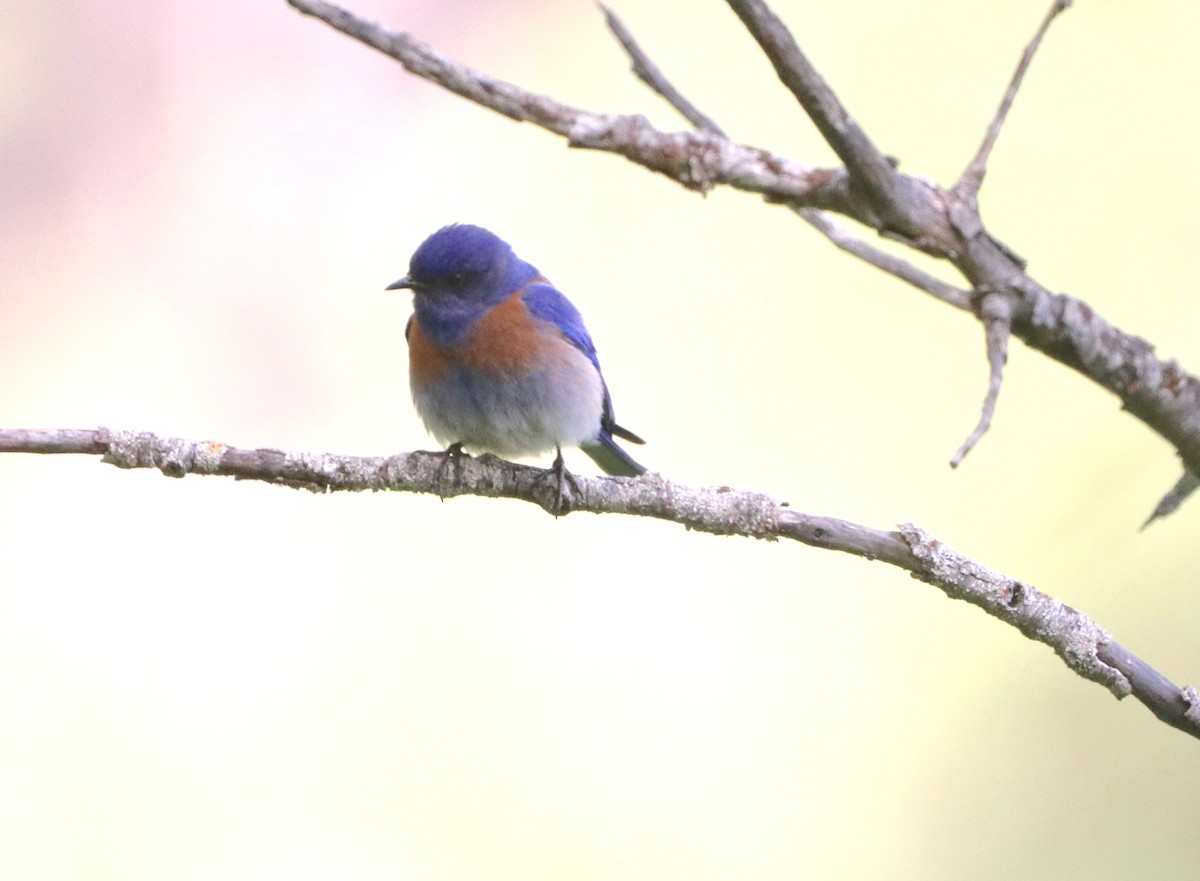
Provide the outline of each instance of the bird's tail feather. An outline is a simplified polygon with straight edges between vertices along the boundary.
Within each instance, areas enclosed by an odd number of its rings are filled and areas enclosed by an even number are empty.
[[[608,475],[634,477],[644,473],[646,469],[630,457],[608,434],[604,433],[596,441],[581,445],[581,449]]]
[[[637,435],[614,422],[607,427],[611,434],[636,444],[644,445],[645,441]]]

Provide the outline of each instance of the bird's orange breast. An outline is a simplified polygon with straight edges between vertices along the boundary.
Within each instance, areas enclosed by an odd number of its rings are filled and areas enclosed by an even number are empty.
[[[415,314],[410,318],[406,331],[406,336],[409,347],[410,373],[410,381],[414,383],[427,383],[436,382],[455,365],[454,350],[449,347],[439,345],[431,340],[422,330]]]
[[[471,368],[488,373],[524,374],[545,359],[544,348],[548,342],[544,322],[539,322],[531,316],[518,291],[489,311],[469,332],[463,358]]]
[[[455,367],[462,367],[487,375],[523,375],[554,358],[557,348],[570,344],[546,332],[545,324],[531,316],[518,291],[491,309],[470,328],[462,346],[439,345],[423,332],[416,316],[411,317],[407,333],[410,355],[410,375],[413,382],[435,382]]]

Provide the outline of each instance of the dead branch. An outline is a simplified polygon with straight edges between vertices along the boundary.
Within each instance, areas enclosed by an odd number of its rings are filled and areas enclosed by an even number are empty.
[[[869,264],[951,305],[964,309],[971,309],[971,294],[943,281],[900,258],[870,244],[828,216],[826,212],[789,203],[788,207],[808,224],[825,236],[836,246]],[[608,7],[601,6],[608,26],[630,59],[634,74],[653,91],[664,99],[697,129],[724,137],[724,132],[712,118],[700,110],[673,85],[640,45],[620,19]]]
[[[1053,649],[1069,668],[1084,678],[1102,685],[1119,699],[1131,694],[1167,723],[1200,739],[1200,703],[1193,688],[1180,688],[1112,640],[1108,632],[1084,614],[1025,583],[991,570],[956,552],[910,523],[889,532],[834,518],[797,512],[775,497],[723,487],[688,487],[651,473],[635,479],[574,476],[579,491],[568,498],[564,513],[549,471],[489,457],[463,457],[456,468],[445,470],[443,453],[413,452],[379,458],[239,448],[218,442],[158,437],[152,433],[98,429],[0,429],[0,452],[99,455],[105,463],[128,469],[157,469],[168,477],[181,478],[191,474],[226,476],[309,490],[313,492],[386,491],[433,494],[446,498],[467,494],[531,502],[556,515],[573,511],[649,517],[676,523],[692,531],[769,540],[787,539],[896,566],[954,598],[964,600]]]
[[[977,151],[953,189],[961,197],[968,200],[976,198],[986,173],[987,162],[1035,53],[1054,19],[1072,5],[1073,0],[1055,0],[1035,35],[1024,51],[1009,85]]]
[[[1148,342],[1118,329],[1080,299],[1051,292],[1026,272],[1023,262],[986,230],[974,201],[927,180],[903,174],[867,137],[798,47],[780,20],[759,0],[727,0],[770,57],[780,75],[847,166],[839,169],[816,169],[769,151],[742,145],[706,131],[660,132],[641,116],[596,114],[556,102],[451,61],[406,33],[389,31],[322,0],[288,0],[291,6],[394,58],[415,74],[516,120],[530,121],[567,139],[569,145],[615,153],[700,192],[724,184],[797,208],[814,208],[844,214],[916,249],[949,261],[975,290],[1008,291],[1012,298],[1012,333],[1029,345],[1085,376],[1117,396],[1124,408],[1173,445],[1188,471],[1200,475],[1200,380],[1173,361],[1159,359]],[[942,299],[961,307],[962,303],[952,294]]]

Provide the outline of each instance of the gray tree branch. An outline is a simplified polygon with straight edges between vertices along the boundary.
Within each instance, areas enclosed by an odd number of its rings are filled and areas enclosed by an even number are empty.
[[[1055,0],[1034,37],[1024,51],[1009,85],[977,151],[954,187],[956,194],[967,199],[975,199],[983,182],[988,160],[1034,55],[1054,19],[1072,5],[1073,0]]]
[[[989,382],[980,417],[974,429],[950,460],[951,467],[957,467],[988,430],[994,414],[1001,386],[1004,367],[1007,361],[1008,343],[1011,334],[1012,318],[1012,299],[1005,292],[985,292],[981,299],[980,311],[985,331],[985,338],[989,367]]]
[[[908,262],[868,243],[818,209],[801,207],[793,203],[787,206],[802,219],[841,249],[950,305],[966,310],[971,309],[971,296],[969,292],[955,287],[920,269]],[[725,133],[712,118],[700,110],[675,87],[639,44],[620,19],[610,10],[602,5],[606,23],[630,59],[635,75],[653,91],[665,100],[697,129],[722,137]]]
[[[1052,292],[1026,272],[1023,262],[985,229],[972,193],[961,194],[898,171],[870,141],[797,46],[784,25],[760,0],[727,0],[768,55],[783,80],[843,160],[846,168],[815,169],[789,157],[734,142],[708,131],[661,132],[641,116],[591,113],[525,90],[452,61],[406,33],[390,31],[322,0],[287,0],[291,6],[392,57],[412,73],[515,120],[528,121],[566,138],[570,146],[613,152],[702,193],[717,185],[731,186],[798,209],[820,209],[846,215],[912,247],[950,262],[974,289],[1003,292],[1012,300],[1012,333],[1030,346],[1085,376],[1117,396],[1124,408],[1175,447],[1189,473],[1200,475],[1200,380],[1175,362],[1158,358],[1149,342],[1117,328],[1080,299]],[[962,309],[970,304],[950,285],[944,300]]]
[[[726,134],[713,119],[699,109],[674,87],[654,62],[642,49],[620,19],[606,6],[599,4],[609,29],[630,58],[634,74],[653,91],[662,97],[698,130],[705,131],[724,138]]]
[[[1193,688],[1180,688],[1113,640],[1110,634],[1089,617],[1025,583],[992,570],[956,552],[910,523],[892,532],[791,509],[786,502],[767,495],[721,487],[688,487],[652,473],[635,479],[574,476],[577,490],[566,499],[569,511],[642,516],[673,522],[693,531],[768,540],[788,540],[890,564],[1020,630],[1025,636],[1051,647],[1070,669],[1107,689],[1119,699],[1132,694],[1167,724],[1200,739],[1200,699]],[[448,468],[443,453],[413,452],[379,458],[241,448],[213,441],[197,441],[101,428],[76,430],[0,429],[0,453],[80,454],[101,456],[103,462],[125,469],[154,469],[177,479],[191,474],[228,476],[324,493],[338,491],[388,491],[433,494],[445,498],[467,495],[517,499],[535,504],[556,515],[563,513],[553,472],[501,460],[492,456],[464,457]]]
[[[782,82],[792,93],[830,146],[847,167],[853,185],[862,191],[881,221],[877,226],[937,254],[941,249],[931,231],[946,222],[934,191],[897,171],[894,163],[878,149],[857,123],[829,85],[809,61],[784,24],[761,0],[727,0],[728,4],[758,43]]]

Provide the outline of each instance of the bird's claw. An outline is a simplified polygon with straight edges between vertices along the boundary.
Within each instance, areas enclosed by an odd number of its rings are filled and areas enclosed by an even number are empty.
[[[574,497],[583,498],[584,492],[576,477],[567,469],[560,448],[550,469],[546,472],[546,476],[553,480],[554,494],[553,501],[549,509],[552,514],[557,517],[567,514],[573,509],[572,501]],[[569,485],[571,491],[566,491]]]
[[[457,481],[461,476],[462,461],[471,457],[463,450],[461,441],[452,444],[440,454],[441,460],[437,470],[436,484],[439,497],[443,500],[447,497],[445,490],[448,469],[453,469],[453,481]]]

